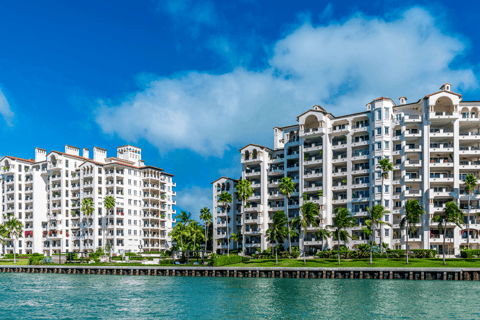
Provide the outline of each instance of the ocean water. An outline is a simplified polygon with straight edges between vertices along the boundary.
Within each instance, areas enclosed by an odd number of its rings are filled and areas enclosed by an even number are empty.
[[[480,319],[480,282],[445,281],[311,279],[218,278],[87,275],[37,274],[8,274],[0,274],[0,319],[196,319],[399,319]]]

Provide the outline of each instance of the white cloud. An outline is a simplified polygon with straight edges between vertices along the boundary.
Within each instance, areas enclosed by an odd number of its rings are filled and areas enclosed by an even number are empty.
[[[13,126],[12,120],[14,116],[14,114],[11,109],[9,104],[5,96],[1,90],[0,91],[0,113],[4,118],[8,126]]]
[[[212,1],[202,0],[160,0],[158,3],[158,9],[167,13],[178,25],[183,27],[192,32],[192,35],[198,35],[199,29],[202,26],[207,26],[211,27],[216,25],[219,21],[219,17],[216,11],[214,3]]]
[[[192,213],[192,219],[199,221],[200,210],[205,207],[207,207],[212,211],[213,200],[212,195],[212,187],[208,188],[202,188],[195,186],[190,188],[185,188],[177,192],[178,196],[176,197],[177,205],[176,204],[177,211],[177,215],[181,211],[186,211]]]
[[[97,114],[97,121],[105,133],[116,134],[128,141],[146,139],[163,151],[186,148],[207,156],[222,156],[225,149],[252,142],[271,145],[272,128],[277,125],[293,124],[297,115],[316,104],[320,104],[336,115],[365,110],[365,104],[380,96],[396,98],[405,94],[411,102],[437,90],[445,82],[453,83],[455,91],[470,90],[479,86],[472,68],[452,69],[450,64],[465,52],[465,43],[444,33],[430,13],[420,8],[413,8],[404,12],[395,20],[389,20],[357,14],[344,21],[333,23],[327,26],[314,26],[307,22],[299,26],[273,45],[272,54],[265,69],[257,72],[238,67],[229,73],[213,74],[206,72],[186,72],[170,77],[162,77],[144,82],[140,91],[128,96],[123,102],[116,104],[102,102]]]

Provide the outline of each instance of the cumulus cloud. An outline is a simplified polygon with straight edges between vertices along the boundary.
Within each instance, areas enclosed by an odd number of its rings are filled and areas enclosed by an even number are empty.
[[[180,210],[186,211],[192,213],[192,219],[199,221],[200,210],[206,206],[212,211],[213,200],[212,195],[212,187],[208,188],[202,188],[195,186],[190,188],[185,188],[182,190],[178,191],[176,199],[177,203],[177,214],[180,213]]]
[[[11,109],[9,104],[5,96],[1,90],[0,91],[0,113],[4,118],[8,126],[12,126],[13,125],[12,121],[14,114]]]
[[[189,149],[206,156],[223,156],[224,150],[251,142],[271,145],[272,128],[277,125],[293,124],[297,115],[318,103],[336,115],[365,110],[365,104],[380,96],[395,98],[406,95],[411,102],[437,90],[441,84],[448,82],[454,85],[453,89],[461,92],[478,87],[478,81],[472,68],[452,69],[451,64],[461,55],[465,53],[466,45],[461,41],[445,33],[430,13],[421,8],[413,8],[405,11],[394,20],[357,14],[343,21],[332,23],[326,26],[314,26],[309,21],[299,25],[283,38],[272,45],[271,56],[267,58],[268,64],[264,69],[254,71],[239,67],[227,73],[215,74],[204,72],[185,72],[169,77],[160,77],[142,82],[140,91],[129,95],[120,103],[102,102],[97,112],[96,120],[105,133],[116,134],[128,141],[146,139],[163,151],[182,148]]]

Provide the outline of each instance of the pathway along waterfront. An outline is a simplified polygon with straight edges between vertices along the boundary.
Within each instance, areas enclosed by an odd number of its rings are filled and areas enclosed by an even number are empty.
[[[480,281],[480,268],[259,268],[237,267],[183,267],[167,266],[163,267],[143,266],[49,266],[43,265],[37,266],[23,265],[25,266],[6,265],[0,267],[0,272],[7,273],[46,273],[69,274],[110,275],[121,275],[138,276],[142,275],[155,276],[190,277],[223,277],[246,278],[286,278],[309,279],[367,279],[390,280],[398,279],[413,280],[442,280],[465,281]]]

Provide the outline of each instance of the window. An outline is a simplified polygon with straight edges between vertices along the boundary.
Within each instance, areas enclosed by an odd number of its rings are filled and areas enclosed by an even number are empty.
[[[128,209],[128,214],[131,215],[131,209]]]
[[[385,207],[388,208],[389,206],[389,200],[385,200]],[[386,221],[388,221],[387,219]]]
[[[128,179],[128,184],[131,185],[131,179]]]
[[[385,116],[384,119],[387,120],[389,119],[389,110],[387,109],[386,108],[384,112]]]
[[[131,194],[131,189],[128,189],[128,194],[131,195],[132,193]]]
[[[376,186],[376,193],[381,193],[381,186]]]
[[[137,230],[134,230],[134,235],[137,235]]]
[[[137,196],[137,190],[134,190],[134,195]]]
[[[129,235],[133,234],[131,233],[131,229],[128,230],[128,235]]]
[[[132,170],[130,168],[128,171],[129,176],[130,175],[132,174]]]
[[[134,220],[134,225],[137,225],[137,220]]]
[[[385,192],[388,193],[389,191],[389,186],[387,185],[385,185]]]
[[[382,148],[382,143],[381,142],[377,142],[376,144],[377,148],[377,150],[381,150]]]
[[[385,127],[385,134],[389,134],[389,127]]]
[[[385,237],[389,237],[389,232],[390,230],[389,229],[385,229]]]
[[[134,215],[137,215],[137,210],[134,210]]]
[[[385,215],[385,222],[389,222],[389,215]]]
[[[395,207],[401,207],[401,201],[395,201]],[[399,189],[401,188],[396,188]]]
[[[132,204],[132,200],[130,199],[128,199],[128,204],[131,205]]]
[[[69,161],[67,159],[65,162],[65,163],[67,169],[69,165]]]
[[[381,120],[381,110],[376,110],[376,120]]]
[[[389,142],[387,141],[385,141],[385,149],[389,149]]]
[[[102,172],[102,168],[98,168],[98,174],[101,174]]]
[[[375,127],[376,133],[377,135],[381,135],[382,133],[381,127],[377,127],[376,129]]]
[[[132,224],[132,220],[128,220],[128,225],[131,225]]]
[[[69,240],[67,238],[66,243],[67,248],[69,245]]]

